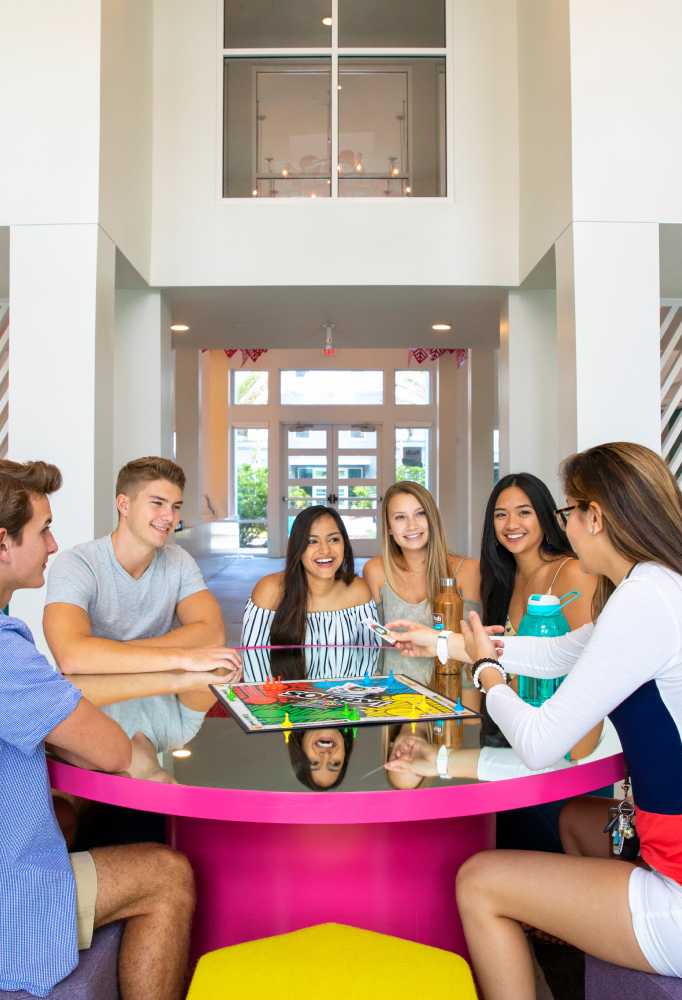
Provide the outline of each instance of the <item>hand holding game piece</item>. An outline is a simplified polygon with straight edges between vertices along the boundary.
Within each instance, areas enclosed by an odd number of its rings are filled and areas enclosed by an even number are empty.
[[[393,644],[395,643],[395,639],[391,637],[388,628],[373,620],[369,619],[364,619],[363,623],[366,627],[381,639],[388,643]]]

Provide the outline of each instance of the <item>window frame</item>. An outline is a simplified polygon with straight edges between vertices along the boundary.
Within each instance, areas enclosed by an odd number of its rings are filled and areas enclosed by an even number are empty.
[[[444,59],[445,93],[445,119],[443,140],[438,143],[445,156],[445,167],[440,183],[445,185],[445,193],[422,197],[398,196],[391,198],[393,202],[406,203],[416,200],[419,204],[453,202],[454,169],[452,152],[453,144],[447,138],[453,135],[454,117],[452,94],[451,64],[453,13],[453,0],[444,0],[445,32],[445,45],[441,47],[345,47],[339,46],[339,5],[344,0],[331,0],[331,41],[329,46],[254,48],[230,48],[224,46],[224,18],[225,0],[219,0],[217,21],[219,71],[217,75],[218,147],[221,151],[217,166],[217,185],[219,201],[226,202],[277,203],[300,200],[311,200],[309,196],[297,195],[279,199],[266,197],[226,197],[224,192],[226,143],[224,120],[225,110],[224,63],[227,58],[265,59],[270,58],[331,58],[330,158],[331,164],[331,188],[329,198],[313,199],[324,202],[341,200],[338,192],[339,114],[338,90],[340,58],[405,58],[434,57]],[[364,204],[385,203],[385,196],[361,196]],[[408,159],[411,159],[413,143],[408,135]],[[412,115],[408,116],[408,128],[412,130]],[[354,196],[343,196],[343,201]],[[408,165],[411,173],[411,161]]]

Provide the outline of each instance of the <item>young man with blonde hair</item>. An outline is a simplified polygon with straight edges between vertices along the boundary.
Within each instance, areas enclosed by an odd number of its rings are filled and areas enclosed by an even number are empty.
[[[18,619],[2,615],[0,621],[0,811],[3,832],[0,841],[0,990],[26,992],[44,997],[78,965],[78,949],[89,948],[94,928],[119,920],[126,920],[119,957],[119,977],[122,1000],[178,1000],[183,994],[194,893],[192,872],[185,858],[165,846],[151,844],[106,848],[69,855],[53,811],[45,754],[45,742],[62,757],[79,766],[111,771],[135,771],[136,745],[114,721],[99,711],[37,651],[29,628]],[[42,462],[18,463],[0,459],[0,606],[7,606],[15,590],[42,587],[48,558],[58,549],[51,528],[49,495],[61,487],[61,474],[55,466]]]

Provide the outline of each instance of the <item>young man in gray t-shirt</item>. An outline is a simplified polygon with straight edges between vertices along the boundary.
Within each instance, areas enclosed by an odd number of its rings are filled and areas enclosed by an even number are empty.
[[[219,605],[207,589],[197,563],[179,546],[169,543],[180,517],[185,479],[182,469],[167,459],[151,457],[130,462],[119,471],[116,487],[116,503],[120,521],[112,534],[77,546],[55,558],[48,580],[44,624],[45,637],[61,670],[66,674],[119,675],[107,686],[104,679],[87,692],[91,698],[97,686],[99,703],[118,702],[138,694],[155,695],[172,690],[180,695],[180,702],[155,700],[153,715],[159,728],[167,733],[174,720],[164,719],[164,704],[181,728],[192,725],[191,710],[205,711],[211,701],[205,687],[197,694],[199,678],[184,674],[168,675],[167,671],[207,672],[222,668],[224,682],[238,680],[242,668],[238,653],[224,646],[225,632]],[[154,739],[138,716],[151,708],[149,701],[109,709],[128,732],[142,730],[155,743],[169,743],[169,737]]]

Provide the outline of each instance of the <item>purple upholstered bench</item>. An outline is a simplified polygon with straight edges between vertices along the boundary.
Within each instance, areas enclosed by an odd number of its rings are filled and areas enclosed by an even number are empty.
[[[95,932],[91,948],[81,952],[79,965],[72,973],[59,983],[49,995],[49,1000],[119,1000],[117,968],[119,946],[123,923],[112,923]],[[0,991],[0,1000],[36,1000],[32,995],[24,991]]]
[[[587,956],[585,962],[585,1000],[682,1000],[682,979],[645,973],[627,969]]]

